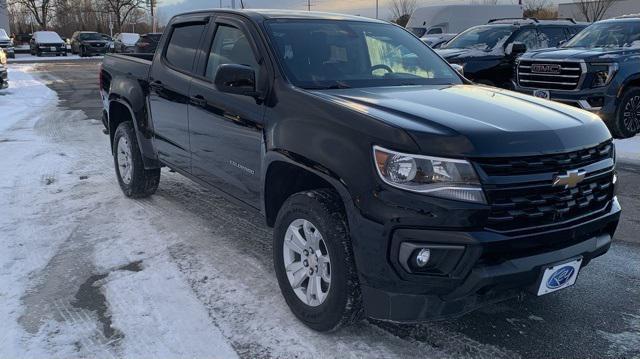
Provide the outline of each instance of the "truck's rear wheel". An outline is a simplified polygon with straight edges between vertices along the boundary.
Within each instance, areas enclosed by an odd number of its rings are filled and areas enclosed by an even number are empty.
[[[632,87],[625,92],[620,102],[614,122],[611,129],[615,137],[622,138],[628,138],[634,136],[640,132],[640,87]]]
[[[349,239],[346,219],[340,204],[339,196],[332,190],[325,189],[296,193],[286,200],[277,216],[274,233],[274,245],[273,250],[275,270],[281,291],[289,307],[302,322],[313,329],[320,331],[331,331],[359,320],[362,314],[362,305],[361,294]]]
[[[133,126],[131,122],[123,122],[118,127],[114,135],[113,146],[113,152],[116,174],[120,186],[125,195],[128,197],[138,198],[147,197],[155,193],[158,187],[160,178],[160,169],[145,169]]]

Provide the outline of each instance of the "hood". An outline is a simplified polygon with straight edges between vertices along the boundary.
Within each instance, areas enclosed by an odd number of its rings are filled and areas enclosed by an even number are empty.
[[[414,139],[424,154],[457,157],[524,156],[563,152],[598,144],[610,138],[610,133],[599,117],[590,113],[568,106],[497,88],[473,85],[451,85],[447,86],[416,86],[329,90],[313,91],[318,95],[338,104],[406,130]]]
[[[472,59],[485,58],[490,58],[503,57],[504,55],[501,48],[499,48],[488,51],[477,49],[451,48],[453,49],[434,49],[438,54],[444,58],[449,61]]]
[[[526,60],[544,59],[545,60],[574,60],[597,61],[609,61],[614,60],[618,57],[627,55],[640,54],[640,48],[635,47],[633,48],[557,48],[537,50],[528,52],[521,57],[521,59]]]

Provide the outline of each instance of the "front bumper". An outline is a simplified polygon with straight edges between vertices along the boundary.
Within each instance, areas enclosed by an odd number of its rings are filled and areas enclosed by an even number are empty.
[[[549,90],[550,100],[566,104],[589,111],[598,115],[607,122],[615,118],[617,107],[617,99],[615,95],[608,94],[607,87],[601,87],[603,88],[588,89],[576,91],[563,91]],[[513,81],[514,90],[529,95],[533,95],[535,89],[520,86]]]
[[[615,198],[609,210],[596,218],[557,230],[517,236],[507,236],[486,230],[474,231],[457,231],[450,229],[418,228],[396,228],[392,225],[381,225],[361,217],[355,220],[351,229],[353,247],[360,276],[365,312],[368,317],[383,320],[410,322],[442,319],[459,316],[485,305],[514,297],[536,288],[543,269],[550,265],[559,263],[582,256],[584,267],[592,259],[606,253],[609,248],[620,217],[620,206]],[[408,274],[398,259],[398,249],[403,242],[427,246],[451,246],[462,249],[462,253],[453,265],[447,267],[451,270],[446,274]],[[384,256],[384,265],[378,261]],[[384,245],[376,245],[380,240]]]
[[[66,47],[54,47],[50,47],[46,46],[48,47],[39,47],[36,49],[36,53],[39,53],[43,55],[61,55],[66,54]]]
[[[108,52],[109,46],[100,47],[86,46],[85,49],[85,54],[90,55],[103,55]]]

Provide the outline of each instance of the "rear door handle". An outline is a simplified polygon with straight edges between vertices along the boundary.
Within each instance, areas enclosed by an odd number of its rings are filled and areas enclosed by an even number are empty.
[[[207,103],[207,100],[201,95],[196,95],[190,99],[191,104],[198,107],[206,107]]]

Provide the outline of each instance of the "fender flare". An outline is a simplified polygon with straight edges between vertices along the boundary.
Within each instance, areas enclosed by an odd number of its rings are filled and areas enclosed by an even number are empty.
[[[357,209],[345,181],[336,174],[320,164],[301,155],[280,149],[275,149],[266,152],[263,162],[263,169],[261,177],[261,212],[267,217],[265,190],[266,188],[266,176],[271,165],[276,162],[284,162],[302,169],[316,175],[331,185],[338,193],[342,200],[349,223],[353,223],[354,218],[352,216]]]
[[[113,138],[116,128],[112,128],[113,121],[111,119],[110,112],[112,104],[116,103],[125,107],[128,111],[133,123],[140,152],[141,153],[145,169],[151,169],[160,168],[161,164],[158,159],[157,152],[153,143],[153,137],[151,131],[145,129],[144,124],[141,124],[140,115],[146,115],[145,111],[137,116],[132,107],[127,99],[116,94],[111,93],[109,96],[109,111],[107,111],[108,125],[111,147],[113,152]]]

